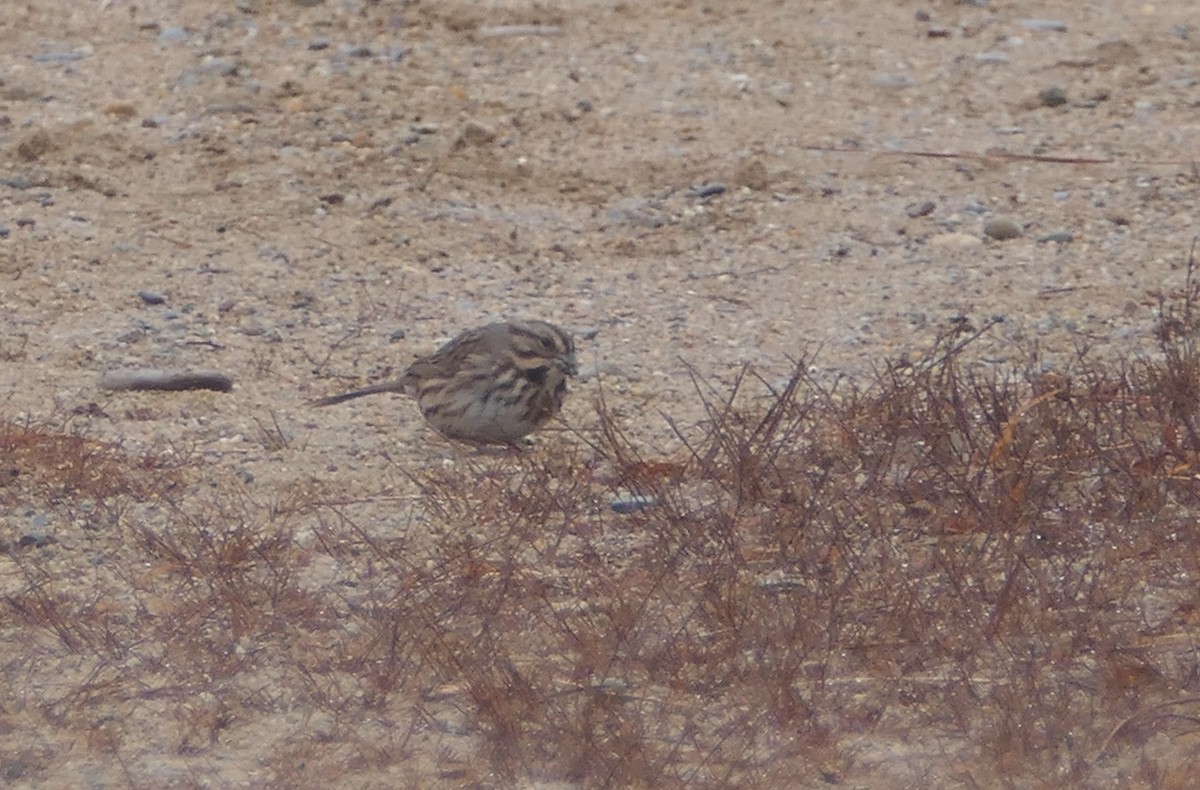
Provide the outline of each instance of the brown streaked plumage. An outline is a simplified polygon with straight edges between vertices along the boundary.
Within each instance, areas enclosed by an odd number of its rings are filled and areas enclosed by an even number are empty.
[[[423,415],[433,428],[449,438],[480,444],[511,444],[545,424],[560,411],[567,391],[566,380],[577,373],[573,339],[565,330],[545,321],[519,320],[493,323],[461,333],[432,354],[414,361],[400,378],[312,402],[317,406],[328,406],[367,395],[388,392],[408,392],[415,395]]]

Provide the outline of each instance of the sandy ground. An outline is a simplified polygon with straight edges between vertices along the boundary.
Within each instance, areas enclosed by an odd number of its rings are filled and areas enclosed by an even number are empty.
[[[1200,138],[1200,36],[1193,3],[757,1],[669,2],[365,2],[51,0],[8,4],[0,15],[0,401],[2,415],[65,422],[137,453],[185,448],[236,474],[263,497],[311,475],[353,491],[376,484],[382,469],[436,462],[457,452],[423,425],[412,402],[389,395],[316,412],[305,401],[389,375],[466,327],[510,315],[546,318],[578,331],[584,372],[563,418],[584,433],[597,422],[592,398],[601,382],[612,410],[650,449],[674,447],[664,414],[683,425],[700,417],[689,368],[720,388],[748,363],[768,382],[783,380],[802,355],[822,377],[860,376],[890,359],[917,359],[941,328],[1004,317],[981,346],[980,365],[1018,365],[1035,346],[1066,367],[1079,351],[1104,355],[1151,344],[1153,290],[1178,287],[1195,230],[1195,141]],[[218,369],[234,377],[232,393],[110,394],[96,387],[102,371],[135,366]],[[24,515],[3,520],[6,541],[29,528]],[[1017,231],[1015,239],[988,236],[987,222]]]
[[[692,400],[685,362],[721,383],[747,362],[769,379],[786,375],[794,358],[820,348],[817,367],[855,372],[921,347],[953,318],[1006,317],[1002,357],[1012,358],[1011,337],[1057,350],[1125,343],[1149,329],[1146,291],[1178,284],[1195,225],[1188,206],[1196,185],[1187,142],[1196,138],[1195,48],[1184,2],[1116,12],[1064,3],[1032,7],[853,3],[676,3],[651,12],[635,4],[367,3],[132,4],[119,2],[12,8],[3,37],[3,350],[7,363],[6,410],[42,414],[105,399],[93,386],[101,370],[134,365],[217,368],[236,378],[232,396],[144,400],[156,418],[134,426],[114,415],[95,428],[131,439],[222,441],[254,433],[250,419],[276,413],[322,457],[387,444],[422,445],[429,438],[410,407],[385,398],[337,415],[303,410],[303,399],[386,374],[459,331],[497,316],[537,315],[596,335],[581,344],[584,364],[616,390],[616,405],[651,432]],[[985,239],[981,226],[995,216],[1012,217],[1024,235],[1004,242]],[[1003,152],[1105,160],[1082,165],[982,155]],[[1062,20],[1064,32],[1027,27],[1035,7],[1039,18]],[[567,420],[586,424],[590,399],[579,397]],[[1038,95],[1057,85],[1068,102],[1046,108]],[[546,25],[548,35],[514,35],[505,25]],[[1068,243],[1038,240],[1056,231],[1072,234]],[[145,304],[138,291],[162,295],[164,304]],[[931,159],[902,152],[954,153]]]

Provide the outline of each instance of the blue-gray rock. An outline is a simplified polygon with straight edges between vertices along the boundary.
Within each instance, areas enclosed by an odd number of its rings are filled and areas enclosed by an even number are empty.
[[[1054,32],[1064,32],[1068,29],[1065,22],[1059,20],[1045,19],[1030,19],[1023,19],[1019,21],[1020,26],[1028,30]]]
[[[618,497],[610,502],[610,508],[615,512],[621,514],[628,514],[641,511],[657,505],[657,498],[640,495],[630,494]]]
[[[74,62],[81,60],[87,57],[86,53],[76,52],[67,52],[58,51],[39,54],[34,57],[35,62],[42,63],[51,63],[62,64]]]
[[[186,30],[180,27],[166,27],[161,30],[157,38],[158,43],[179,43],[187,40],[189,36]]]
[[[702,198],[706,198],[722,194],[726,191],[726,187],[723,183],[717,182],[713,182],[698,186],[693,188],[692,193],[696,196]]]

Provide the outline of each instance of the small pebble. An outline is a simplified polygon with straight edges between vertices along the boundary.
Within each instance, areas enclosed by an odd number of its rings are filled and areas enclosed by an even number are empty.
[[[719,182],[712,182],[710,183],[701,185],[693,188],[692,193],[698,197],[702,198],[706,198],[722,194],[726,191],[725,185]]]
[[[51,63],[62,64],[74,62],[87,58],[87,54],[79,52],[49,52],[35,56],[34,61],[40,63]]]
[[[1052,242],[1061,244],[1073,242],[1074,235],[1069,231],[1055,231],[1036,238],[1039,244]]]
[[[162,29],[157,38],[158,43],[162,44],[167,43],[178,43],[188,40],[188,33],[184,28],[178,27],[168,27]]]
[[[146,305],[159,305],[164,304],[167,300],[165,295],[157,292],[146,290],[138,290],[137,295]]]
[[[1038,100],[1043,106],[1050,107],[1057,107],[1066,104],[1068,99],[1065,90],[1059,86],[1052,86],[1040,92],[1038,96]]]
[[[481,27],[478,32],[479,37],[486,38],[513,36],[553,36],[561,34],[562,28],[556,25],[541,25],[532,24],[528,25],[508,25]]]
[[[196,70],[197,73],[226,77],[235,76],[238,72],[238,62],[231,58],[212,56],[211,55],[204,58],[199,66]]]
[[[463,126],[459,134],[456,146],[460,147],[466,145],[480,146],[492,142],[496,136],[495,130],[476,120],[469,120]]]
[[[610,508],[615,512],[622,514],[628,514],[641,511],[657,505],[657,499],[653,497],[632,494],[619,497],[610,502]]]
[[[912,87],[916,85],[916,80],[911,76],[905,73],[877,73],[870,76],[870,83],[878,87],[893,89],[902,89]]]
[[[927,200],[917,203],[910,204],[905,208],[906,213],[909,218],[917,218],[927,216],[933,212],[937,205],[932,201]]]
[[[1029,30],[1055,32],[1064,32],[1068,29],[1066,23],[1058,20],[1044,19],[1022,19],[1019,23],[1022,28]]]
[[[407,334],[405,328],[397,328],[390,333],[388,338],[389,342],[394,343],[399,341],[405,339]]]
[[[1003,216],[996,216],[985,221],[983,229],[985,234],[990,237],[999,240],[1008,240],[1022,236],[1022,228],[1016,221],[1009,217]]]
[[[789,590],[798,588],[802,588],[808,585],[808,581],[802,576],[798,574],[785,574],[778,572],[768,576],[764,576],[756,580],[756,584],[761,588],[769,591],[780,590]]]

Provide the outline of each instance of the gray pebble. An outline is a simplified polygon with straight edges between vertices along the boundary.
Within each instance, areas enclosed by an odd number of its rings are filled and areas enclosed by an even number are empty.
[[[465,145],[480,146],[490,143],[496,138],[496,132],[490,127],[476,120],[468,120],[463,126],[455,143],[455,147],[461,147]]]
[[[76,52],[63,52],[59,51],[40,54],[34,57],[34,61],[40,63],[53,63],[62,64],[76,62],[87,57],[86,53]]]
[[[717,182],[712,182],[692,188],[692,193],[696,196],[702,198],[706,198],[722,194],[726,191],[726,187],[723,183]]]
[[[51,535],[39,533],[27,533],[18,539],[17,545],[23,548],[27,547],[42,548],[57,543],[57,539]]]
[[[909,218],[917,218],[927,216],[933,212],[937,205],[932,201],[927,200],[917,203],[910,204],[905,208],[906,213]]]
[[[138,290],[137,295],[146,305],[159,305],[164,304],[167,300],[166,295],[157,292],[146,290]]]
[[[599,335],[599,327],[592,327],[586,327],[576,328],[573,330],[573,334],[576,339],[588,341],[593,340]]]
[[[1068,29],[1066,23],[1059,20],[1043,19],[1022,19],[1019,23],[1024,29],[1037,31],[1060,32],[1064,32]]]
[[[1046,234],[1037,238],[1039,244],[1052,242],[1055,243],[1068,243],[1072,242],[1074,237],[1072,232],[1063,230],[1064,231],[1057,231]]]
[[[658,504],[657,498],[633,494],[619,496],[610,502],[610,508],[615,512],[621,514],[628,514],[638,512],[654,506]]]
[[[1022,236],[1022,227],[1013,219],[1006,216],[996,216],[985,221],[983,229],[985,234],[990,237],[999,240],[1008,240]]]
[[[6,238],[10,235],[11,231],[7,226],[0,225],[0,238]]]
[[[213,75],[225,77],[236,75],[238,71],[238,64],[234,59],[225,57],[208,56],[204,60],[196,70],[197,73]]]
[[[775,575],[762,577],[756,580],[756,584],[761,588],[768,591],[781,590],[788,590],[807,587],[809,582],[803,577],[797,574],[779,574]]]
[[[870,83],[878,87],[893,89],[902,89],[912,87],[916,85],[915,79],[906,73],[898,72],[896,73],[879,73],[873,74],[870,78]]]
[[[403,328],[396,328],[389,335],[389,342],[394,343],[406,338],[406,330]]]
[[[1059,86],[1052,86],[1040,92],[1038,96],[1038,100],[1043,106],[1050,107],[1056,107],[1061,106],[1067,103],[1067,96],[1065,90]]]
[[[177,43],[186,41],[189,37],[187,32],[184,28],[178,27],[168,27],[162,29],[157,38],[158,43]]]

